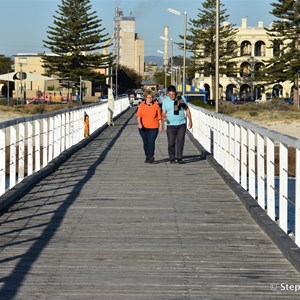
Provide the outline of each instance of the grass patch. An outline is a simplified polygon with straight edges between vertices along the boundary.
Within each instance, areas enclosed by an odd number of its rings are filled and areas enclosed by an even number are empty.
[[[258,112],[256,111],[249,111],[249,115],[253,117],[258,116]]]
[[[234,104],[230,102],[225,102],[220,104],[219,109],[220,113],[230,115],[233,117],[251,121],[289,121],[287,122],[296,121],[300,121],[300,111],[292,105],[289,104],[279,99],[275,99],[264,103],[249,102],[241,104]]]
[[[22,116],[26,116],[31,115],[48,113],[60,110],[75,107],[79,105],[76,103],[62,104],[58,103],[60,104],[32,104],[26,105],[28,104],[20,105],[0,105],[0,112],[7,115],[13,114],[12,115],[16,114]]]

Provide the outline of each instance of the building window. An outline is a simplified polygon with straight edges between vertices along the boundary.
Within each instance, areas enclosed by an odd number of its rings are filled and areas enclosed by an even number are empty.
[[[273,56],[280,56],[281,45],[282,45],[281,41],[277,40],[274,40],[273,45]]]
[[[241,56],[250,56],[251,54],[251,43],[248,41],[243,41],[241,44],[240,50],[241,52]]]
[[[240,67],[240,76],[243,77],[250,77],[251,75],[251,71],[250,64],[247,62],[243,62]]]
[[[237,73],[235,72],[237,72],[236,68],[236,64],[234,63],[228,63],[226,66],[226,73],[225,73],[227,77],[237,77]]]
[[[257,62],[254,66],[254,77],[256,77],[260,74],[259,73],[264,66],[265,65],[261,62]]]
[[[266,46],[264,42],[263,41],[259,41],[255,43],[255,51],[254,55],[257,56],[265,56],[266,54]]]

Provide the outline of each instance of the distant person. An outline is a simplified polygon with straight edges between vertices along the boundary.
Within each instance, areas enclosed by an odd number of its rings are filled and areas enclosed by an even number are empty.
[[[162,118],[167,121],[167,128],[168,150],[169,158],[171,163],[177,162],[180,164],[184,164],[183,157],[183,152],[185,140],[185,136],[187,125],[190,130],[193,126],[192,119],[190,110],[187,105],[185,98],[177,94],[176,89],[174,85],[170,85],[167,89],[168,94],[165,98],[162,105]]]
[[[158,103],[160,108],[162,108],[162,104],[164,99],[165,99],[166,95],[163,91],[160,96],[158,98]]]
[[[90,133],[89,131],[90,131],[89,117],[87,113],[84,113],[84,137],[89,137]]]
[[[162,131],[161,112],[157,102],[154,101],[154,93],[151,91],[146,91],[144,94],[144,100],[140,104],[137,111],[137,119],[139,132],[143,141],[143,145],[145,156],[146,156],[145,163],[153,163],[155,160],[154,153],[155,155],[155,142],[159,131]]]

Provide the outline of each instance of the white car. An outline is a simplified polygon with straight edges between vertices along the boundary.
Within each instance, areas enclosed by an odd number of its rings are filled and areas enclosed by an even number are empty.
[[[139,104],[139,103],[144,99],[135,97],[133,101],[133,106],[138,106]]]
[[[141,101],[144,97],[144,94],[141,92],[137,92],[136,97],[137,99],[138,97]]]

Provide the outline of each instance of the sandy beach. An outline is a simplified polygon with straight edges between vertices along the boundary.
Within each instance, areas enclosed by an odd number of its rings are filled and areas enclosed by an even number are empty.
[[[273,122],[267,121],[263,121],[258,122],[254,122],[257,124],[261,126],[278,132],[300,139],[300,121],[271,121]]]

